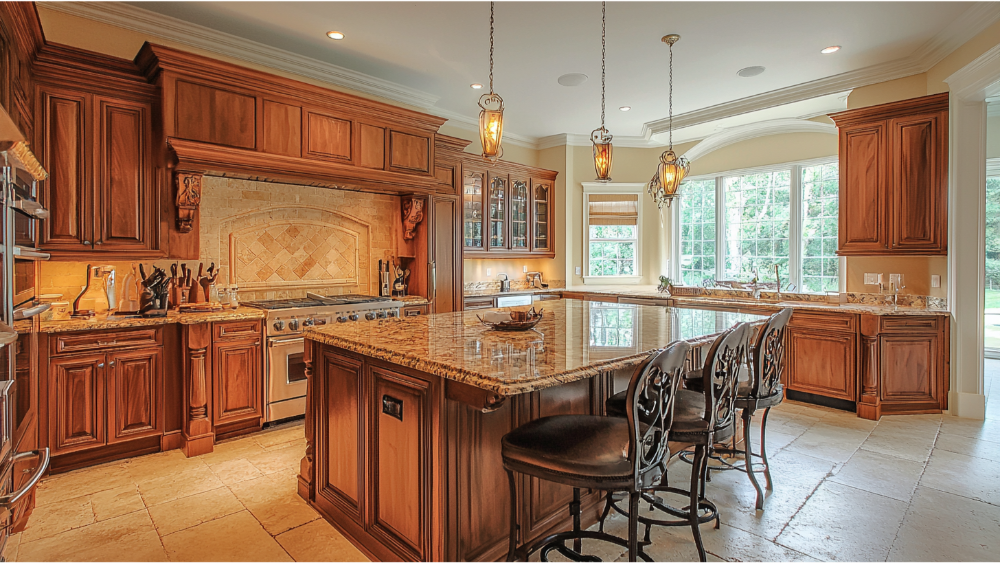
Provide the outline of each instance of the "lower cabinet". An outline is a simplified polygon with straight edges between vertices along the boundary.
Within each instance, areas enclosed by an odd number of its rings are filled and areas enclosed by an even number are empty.
[[[49,398],[49,445],[54,456],[105,445],[107,424],[106,409],[105,354],[88,354],[56,359],[50,363]]]
[[[162,349],[157,348],[115,352],[108,355],[107,369],[108,423],[108,443],[112,443],[160,434],[162,430],[160,423],[161,400],[160,401]]]
[[[856,400],[857,376],[857,314],[829,313],[798,310],[794,312],[788,326],[786,340],[787,354],[785,385],[788,390],[814,394],[852,402]]]
[[[260,419],[263,411],[261,387],[263,383],[261,371],[261,336],[258,334],[249,338],[217,341],[213,343],[215,408],[213,412],[214,425],[219,425],[252,419]]]

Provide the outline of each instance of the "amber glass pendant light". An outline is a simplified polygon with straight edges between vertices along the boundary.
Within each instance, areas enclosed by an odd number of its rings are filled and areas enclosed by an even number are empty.
[[[675,34],[663,36],[662,41],[668,44],[670,50],[669,67],[669,90],[668,149],[661,154],[659,164],[655,173],[648,186],[648,192],[661,210],[664,204],[669,207],[674,198],[679,197],[679,187],[690,170],[690,165],[687,159],[677,156],[672,149],[672,87],[673,83],[672,64],[673,60],[672,47],[681,37]]]
[[[481,110],[479,118],[479,130],[483,152],[482,157],[491,162],[497,162],[502,155],[501,141],[503,130],[503,117],[504,103],[502,98],[493,91],[494,15],[494,2],[490,2],[491,13],[490,18],[490,61],[489,82],[490,90],[488,94],[483,94],[479,100]]]
[[[605,88],[606,68],[605,64],[606,54],[606,2],[602,1],[602,79],[601,102],[601,127],[592,131],[591,137],[593,145],[594,162],[597,176],[596,180],[602,182],[610,182],[613,155],[612,136],[605,126]]]

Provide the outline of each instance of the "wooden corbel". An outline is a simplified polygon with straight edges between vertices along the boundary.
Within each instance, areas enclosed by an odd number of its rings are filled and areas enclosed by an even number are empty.
[[[192,232],[193,222],[201,201],[202,181],[202,174],[177,172],[176,176],[177,192],[176,202],[177,212],[177,229],[182,233]]]
[[[403,235],[404,240],[411,240],[415,238],[415,230],[418,225],[424,218],[424,208],[425,200],[421,198],[412,198],[402,199],[402,211],[404,232]]]

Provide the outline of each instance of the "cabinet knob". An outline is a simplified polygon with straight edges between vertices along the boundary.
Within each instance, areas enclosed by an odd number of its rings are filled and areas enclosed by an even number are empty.
[[[84,240],[83,243],[85,245],[89,245],[91,244],[90,241],[86,240]]]
[[[103,362],[98,364],[97,365],[98,368],[102,368],[106,366],[105,365]]]
[[[115,367],[116,363],[116,361],[112,361],[109,363],[109,367]]]
[[[104,243],[101,241],[97,241],[93,244],[98,245],[100,245]]]

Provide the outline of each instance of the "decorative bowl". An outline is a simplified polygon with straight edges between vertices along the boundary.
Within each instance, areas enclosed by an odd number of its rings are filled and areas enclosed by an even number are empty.
[[[539,323],[543,316],[543,310],[535,311],[534,307],[528,311],[510,311],[510,320],[496,321],[489,321],[478,315],[477,318],[485,325],[494,330],[503,331],[525,331],[533,328]]]

